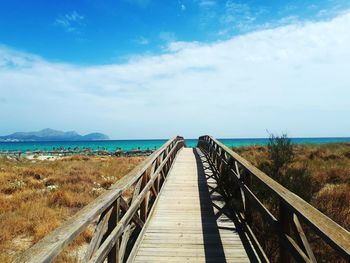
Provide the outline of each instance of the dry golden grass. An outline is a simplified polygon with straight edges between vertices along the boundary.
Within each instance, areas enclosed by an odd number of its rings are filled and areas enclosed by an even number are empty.
[[[32,245],[54,229],[84,206],[93,200],[107,188],[139,163],[144,157],[113,158],[109,157],[84,157],[75,156],[63,160],[51,161],[39,161],[33,162],[25,159],[17,160],[9,160],[5,158],[0,158],[0,262],[10,262],[14,256]],[[311,204],[348,230],[350,229],[350,144],[340,143],[325,145],[301,145],[295,147],[295,160],[292,164],[294,168],[306,167],[312,178],[312,193]],[[234,150],[258,167],[264,162],[269,162],[267,148],[262,146],[249,147],[235,148]],[[330,259],[334,259],[330,249],[326,246],[315,243],[317,257],[323,258],[322,263]],[[92,230],[87,228],[70,247],[77,248],[91,239]],[[76,262],[78,257],[68,249],[60,257],[58,262]]]
[[[311,176],[312,186],[312,196],[311,203],[317,208],[338,223],[349,230],[350,228],[350,208],[349,204],[350,196],[350,143],[335,143],[337,144],[314,145],[299,145],[295,146],[295,159],[293,163],[293,167],[306,167]],[[264,162],[268,161],[268,155],[267,148],[262,146],[254,146],[250,147],[235,148],[234,150],[253,164],[257,166]]]
[[[52,231],[68,218],[97,197],[106,189],[137,165],[145,157],[94,157],[74,156],[66,159],[51,161],[32,161],[24,159],[17,159],[0,158],[0,262],[11,262],[14,256],[26,249]],[[82,244],[90,239],[92,231],[86,230],[74,244]],[[66,259],[62,257],[61,262],[68,262],[68,255]]]
[[[310,203],[326,215],[349,231],[350,229],[350,143],[338,143],[336,144],[314,145],[301,145],[295,146],[295,158],[292,167],[297,168],[306,167],[306,171],[311,175],[311,198]],[[234,150],[253,164],[258,167],[265,162],[269,162],[268,157],[267,147],[257,146],[249,147],[235,148]],[[326,245],[310,233],[310,240],[313,240],[312,244],[314,251],[320,262],[343,262],[330,247]]]

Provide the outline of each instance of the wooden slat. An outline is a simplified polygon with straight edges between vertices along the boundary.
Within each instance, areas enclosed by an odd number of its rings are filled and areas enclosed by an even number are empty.
[[[301,225],[299,221],[297,216],[294,213],[293,216],[293,222],[292,227],[296,235],[297,240],[300,245],[306,253],[311,262],[313,262],[313,263],[317,262],[313,252],[308,241]]]
[[[135,228],[135,226],[129,225],[128,226],[124,232],[120,246],[119,261],[120,262],[124,262],[124,260],[127,244],[132,233]]]
[[[136,224],[141,228],[143,227],[144,223],[145,222],[141,220],[137,213],[135,213],[132,219],[132,221]],[[129,207],[129,206],[125,200],[121,197],[120,198],[120,205],[123,211],[126,212],[128,211]],[[134,200],[135,199],[133,199],[132,204]]]
[[[86,262],[90,259],[93,254],[98,248],[107,229],[108,223],[109,218],[112,211],[112,209],[110,209],[107,213],[103,213],[100,218],[98,223],[95,229],[95,231],[92,238],[88,248],[85,254],[84,261]]]
[[[183,259],[196,259],[198,263],[202,260],[208,262],[249,262],[245,249],[232,221],[225,218],[221,218],[217,221],[215,215],[215,211],[210,198],[207,182],[203,169],[203,164],[198,160],[199,156],[193,149],[184,148],[180,152],[163,188],[158,200],[154,211],[150,217],[136,252],[135,258],[129,260],[128,262],[139,262],[143,261],[154,262],[169,260],[175,262],[183,262]]]

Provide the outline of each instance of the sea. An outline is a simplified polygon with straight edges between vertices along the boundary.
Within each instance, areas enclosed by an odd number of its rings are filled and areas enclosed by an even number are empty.
[[[65,141],[43,142],[0,142],[0,151],[31,151],[38,150],[42,151],[65,148],[66,149],[71,148],[71,149],[78,148],[82,149],[87,148],[94,150],[105,150],[110,151],[121,150],[126,151],[138,149],[143,150],[152,150],[157,149],[167,141],[166,139],[155,139],[151,140],[115,140],[93,141]],[[237,147],[259,145],[267,145],[269,138],[222,138],[224,139],[217,139],[229,147]],[[323,144],[345,142],[350,142],[350,137],[332,137],[328,138],[324,137],[325,138],[290,138],[294,144]],[[185,141],[187,147],[196,147],[198,139],[186,139]]]

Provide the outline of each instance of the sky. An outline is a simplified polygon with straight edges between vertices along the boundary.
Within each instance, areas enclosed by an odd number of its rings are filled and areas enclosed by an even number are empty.
[[[278,134],[285,133],[292,137],[350,137],[350,0],[290,1],[263,1],[175,0],[171,1],[143,0],[108,0],[46,1],[0,0],[0,136],[17,131],[31,131],[49,127],[61,130],[75,130],[82,134],[96,131],[105,133],[114,139],[168,138],[178,134],[192,139],[207,133],[220,138],[236,138],[267,137],[269,132]]]

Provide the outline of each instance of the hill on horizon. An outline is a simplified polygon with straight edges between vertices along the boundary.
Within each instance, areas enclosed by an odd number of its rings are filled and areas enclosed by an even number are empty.
[[[76,131],[68,131],[66,132],[47,128],[42,130],[33,132],[16,132],[9,135],[0,136],[0,141],[19,141],[23,142],[28,141],[85,141],[104,140],[108,140],[109,138],[108,136],[102,133],[98,133],[96,132],[83,135],[78,134]]]

